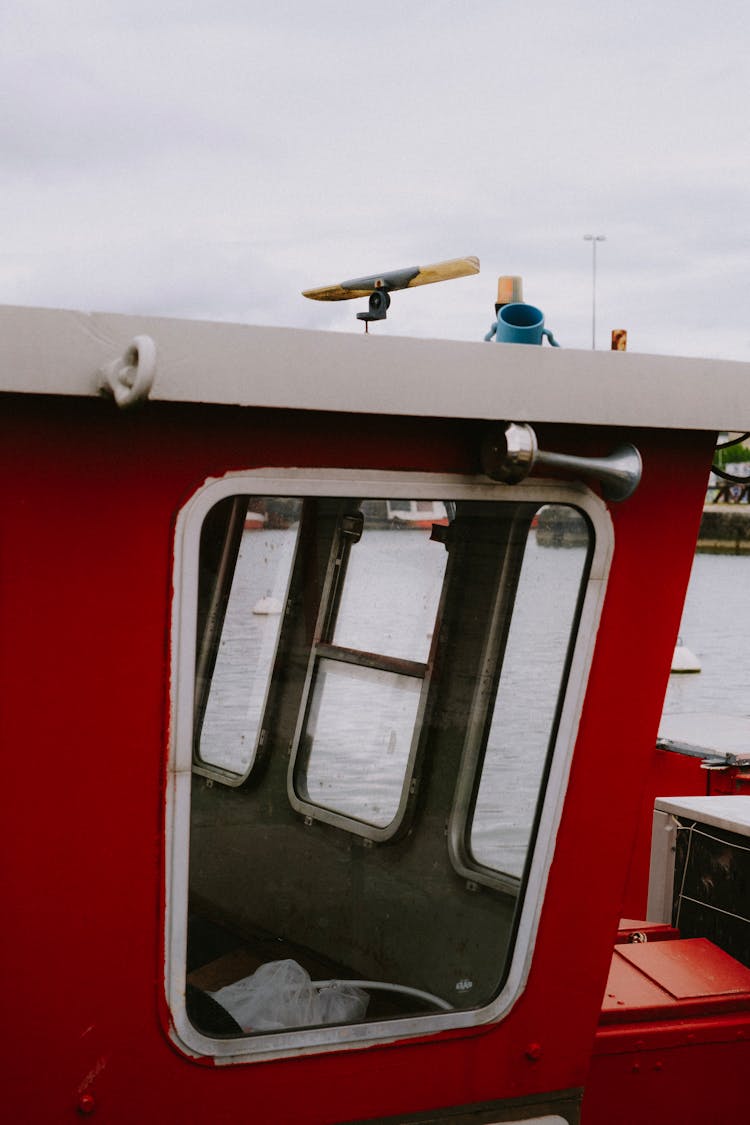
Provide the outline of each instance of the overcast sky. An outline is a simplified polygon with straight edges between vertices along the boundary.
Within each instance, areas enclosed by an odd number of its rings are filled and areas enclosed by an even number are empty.
[[[522,274],[525,299],[540,306],[562,347],[592,346],[592,248],[584,233],[607,235],[597,248],[597,344],[608,348],[610,329],[625,327],[631,351],[750,359],[750,5],[747,0],[518,0],[382,0],[378,3],[281,0],[3,0],[0,10],[0,155],[3,187],[0,302],[360,331],[354,315],[366,302],[323,304],[302,299],[300,289],[375,272],[474,253],[482,262],[481,275],[394,295],[388,320],[374,332],[480,339],[491,323],[498,274]]]

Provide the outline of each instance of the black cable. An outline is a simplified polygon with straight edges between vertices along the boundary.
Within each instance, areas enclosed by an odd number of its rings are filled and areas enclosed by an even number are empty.
[[[732,483],[750,485],[750,475],[741,476],[734,474],[730,474],[712,465],[712,472],[717,476]]]
[[[746,476],[741,476],[727,473],[712,463],[711,469],[714,474],[732,483],[745,484],[750,484],[750,475]],[[746,432],[739,437],[716,445],[714,450],[722,450],[742,443],[750,437],[750,432]]]
[[[739,437],[716,445],[715,448],[716,450],[727,448],[741,443],[750,437],[750,432],[746,432]]]

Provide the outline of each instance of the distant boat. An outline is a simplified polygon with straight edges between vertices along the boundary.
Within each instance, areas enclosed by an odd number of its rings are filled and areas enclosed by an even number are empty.
[[[387,519],[400,526],[416,528],[429,528],[434,524],[447,525],[449,521],[445,506],[441,501],[419,500],[388,500],[387,505]]]
[[[673,655],[671,669],[671,673],[697,673],[701,671],[701,666],[698,659],[695,655],[683,642],[682,637],[678,637]]]
[[[244,526],[246,530],[257,530],[264,527],[268,518],[265,513],[258,512],[250,510],[246,513]]]

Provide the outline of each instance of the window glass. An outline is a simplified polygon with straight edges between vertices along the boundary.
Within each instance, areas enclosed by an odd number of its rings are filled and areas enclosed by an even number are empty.
[[[546,505],[536,517],[525,548],[482,767],[481,779],[474,809],[470,839],[470,851],[477,862],[520,879],[525,864],[548,751],[555,732],[557,713],[588,555],[590,530],[583,516],[570,507]]]
[[[433,514],[440,518],[440,530],[448,522],[444,504],[405,501],[406,507],[395,509],[391,501],[368,500],[357,506],[353,501],[341,522],[341,535],[335,537],[310,662],[308,689],[293,757],[292,801],[301,801],[313,816],[321,809],[382,829],[398,827],[394,818],[405,810],[405,793],[419,745],[417,718],[429,684],[429,656],[438,613],[447,557],[445,546],[433,530]]]
[[[248,502],[233,574],[227,577],[228,596],[200,733],[198,756],[201,762],[241,776],[248,771],[256,754],[266,696],[275,657],[299,528],[300,501],[283,498],[251,497]]]
[[[422,684],[421,680],[381,670],[322,659],[318,665],[313,707],[305,729],[307,764],[304,774],[305,797],[310,801],[380,827],[390,824],[397,812],[416,726],[417,711]]]
[[[422,662],[427,661],[447,558],[445,548],[430,539],[433,519],[427,519],[427,526],[421,526],[423,512],[417,520],[383,519],[386,506],[384,502],[371,501],[363,506],[365,520],[361,539],[349,552],[346,577],[336,619],[333,641],[338,645]],[[431,516],[435,502],[427,501],[426,515]],[[405,516],[414,506],[414,502],[402,501],[406,506]],[[388,502],[388,509],[393,510],[395,502]],[[441,504],[440,513],[445,518],[445,509]]]

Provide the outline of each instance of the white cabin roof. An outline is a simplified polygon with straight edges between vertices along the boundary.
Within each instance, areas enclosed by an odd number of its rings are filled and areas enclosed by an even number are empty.
[[[0,308],[0,392],[98,397],[102,392],[101,368],[127,353],[135,336],[150,336],[156,345],[156,373],[149,397],[153,400],[379,414],[710,430],[750,430],[750,363],[616,352],[438,340],[281,328],[7,306]]]

